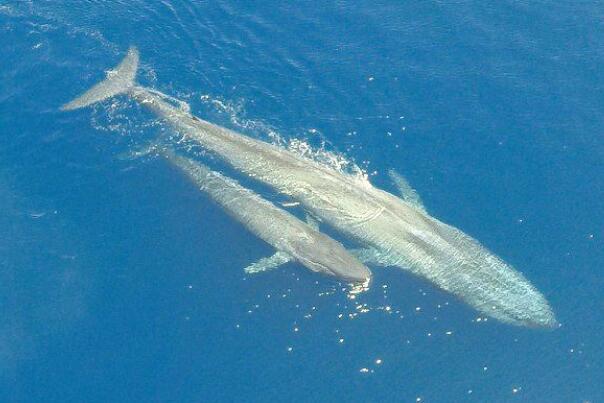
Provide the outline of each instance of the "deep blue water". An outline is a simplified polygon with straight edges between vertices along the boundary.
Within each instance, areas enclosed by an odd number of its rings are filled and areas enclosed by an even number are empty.
[[[160,1],[0,1],[0,318],[0,402],[392,401],[397,402],[604,402],[604,272],[604,163],[604,72],[604,9],[600,2],[506,1],[499,2],[417,1],[240,2]],[[480,315],[452,297],[398,270],[374,268],[374,287],[352,301],[340,283],[291,264],[273,272],[247,277],[241,268],[272,252],[161,160],[125,161],[118,156],[153,138],[160,129],[153,118],[123,98],[66,114],[57,108],[103,77],[134,43],[143,56],[140,81],[188,102],[195,114],[248,135],[269,140],[301,140],[352,161],[370,173],[373,184],[394,192],[385,172],[393,167],[407,176],[433,215],[467,232],[523,272],[549,299],[563,327],[552,331],[529,330],[477,319]],[[370,311],[359,314],[359,302]]]

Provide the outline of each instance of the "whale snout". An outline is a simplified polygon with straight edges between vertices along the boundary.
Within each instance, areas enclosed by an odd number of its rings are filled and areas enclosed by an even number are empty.
[[[534,289],[532,292],[523,295],[499,300],[499,304],[493,303],[486,308],[478,309],[486,314],[502,322],[518,326],[536,329],[555,329],[561,326],[552,309],[543,295]]]
[[[368,283],[372,276],[370,269],[340,243],[329,238],[322,234],[315,234],[315,238],[321,241],[310,244],[308,248],[302,250],[298,250],[297,257],[307,267],[314,271],[333,276],[342,281],[356,283]]]
[[[554,312],[543,298],[543,302],[531,310],[528,310],[527,315],[523,323],[524,326],[532,328],[553,329],[560,327],[560,323],[555,316]]]
[[[353,261],[352,259],[344,265],[336,269],[334,275],[339,278],[346,281],[357,283],[369,283],[372,277],[372,273],[369,268],[355,259]]]
[[[343,281],[355,283],[366,283],[368,284],[372,277],[372,273],[369,268],[362,263],[355,257],[348,253],[343,253],[341,254],[333,254],[322,262],[320,271],[333,276]]]

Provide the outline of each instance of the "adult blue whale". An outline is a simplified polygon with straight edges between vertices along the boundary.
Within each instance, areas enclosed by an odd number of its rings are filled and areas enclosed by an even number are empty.
[[[403,195],[402,199],[373,186],[364,178],[348,175],[274,145],[242,135],[198,118],[166,101],[158,92],[136,85],[135,80],[139,59],[138,51],[131,47],[126,57],[105,79],[77,98],[63,106],[63,110],[77,109],[119,94],[125,94],[163,119],[186,138],[196,142],[242,172],[266,184],[298,201],[311,213],[337,230],[367,247],[357,252],[358,256],[373,264],[399,267],[431,282],[438,287],[455,295],[480,312],[506,323],[520,326],[553,328],[557,326],[555,315],[543,295],[519,272],[490,252],[471,237],[429,215],[420,203],[417,195],[399,175],[394,177]]]

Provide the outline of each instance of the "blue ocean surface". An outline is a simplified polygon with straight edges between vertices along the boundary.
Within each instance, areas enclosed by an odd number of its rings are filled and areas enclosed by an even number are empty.
[[[0,393],[0,402],[591,402],[604,402],[604,72],[604,9],[600,2],[540,1],[265,1],[5,1],[0,1]],[[373,267],[374,279],[369,291],[352,295],[347,285],[293,263],[263,274],[246,275],[242,268],[274,251],[225,212],[170,165],[158,158],[122,158],[170,129],[124,96],[66,113],[58,108],[97,82],[122,59],[131,44],[141,51],[139,82],[188,103],[194,115],[250,136],[291,148],[348,171],[363,170],[375,186],[397,193],[386,172],[394,168],[412,183],[431,215],[464,231],[523,273],[549,300],[562,326],[550,331],[498,324],[427,282],[398,269]],[[200,149],[190,153],[218,168],[221,163]],[[259,185],[253,189],[277,201],[280,196]]]

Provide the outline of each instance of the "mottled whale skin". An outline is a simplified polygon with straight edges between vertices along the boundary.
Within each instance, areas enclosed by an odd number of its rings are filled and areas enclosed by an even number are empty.
[[[554,313],[543,295],[519,272],[490,252],[469,236],[431,216],[419,204],[404,200],[371,185],[368,180],[337,171],[277,146],[251,138],[195,117],[188,112],[174,106],[158,93],[135,84],[134,79],[138,63],[138,52],[132,47],[124,60],[108,78],[63,107],[65,111],[83,107],[118,94],[126,94],[164,120],[185,137],[198,143],[243,173],[264,183],[300,202],[306,210],[342,233],[366,246],[365,250],[357,251],[358,256],[367,262],[384,266],[396,266],[412,273],[455,295],[482,313],[508,324],[531,327],[553,328],[558,325]]]
[[[197,161],[178,155],[172,150],[161,145],[155,148],[159,154],[187,175],[189,179],[233,217],[254,234],[278,250],[276,254],[248,267],[247,272],[261,271],[272,268],[291,260],[299,262],[311,271],[334,276],[345,281],[368,284],[371,277],[370,270],[346,250],[343,245],[307,224],[285,210],[281,209],[252,191],[242,186],[235,181],[210,169]]]

